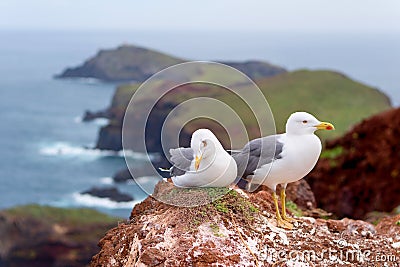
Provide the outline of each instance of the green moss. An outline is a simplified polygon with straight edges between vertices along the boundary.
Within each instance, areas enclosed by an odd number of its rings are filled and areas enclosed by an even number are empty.
[[[194,233],[198,231],[198,227],[203,224],[209,222],[209,226],[216,237],[217,236],[224,236],[220,233],[219,224],[229,221],[233,218],[237,221],[247,222],[248,226],[252,223],[259,212],[257,208],[247,199],[243,197],[234,190],[230,190],[228,193],[214,201],[205,205],[188,208],[184,208],[183,214],[187,232]],[[217,221],[217,217],[221,219],[221,221]]]
[[[160,200],[166,203],[179,206],[186,206],[191,207],[204,205],[213,201],[217,200],[221,198],[228,193],[229,193],[230,189],[228,188],[219,188],[215,187],[203,188],[181,188],[175,187],[170,190],[166,192],[161,195],[157,196]]]
[[[214,207],[215,207],[218,212],[226,213],[230,212],[229,211],[228,207],[227,207],[225,202],[222,200],[217,200],[213,202]]]
[[[253,221],[255,214],[260,211],[250,202],[246,199],[239,195],[235,190],[231,190],[227,195],[222,198],[215,201],[212,204],[217,211],[226,214],[231,212],[242,217],[246,220]]]
[[[210,227],[212,231],[215,236],[221,237],[225,236],[223,234],[219,232],[220,230],[219,225],[214,223],[212,223],[208,226]]]
[[[34,204],[29,205],[20,206],[4,210],[4,212],[12,216],[27,217],[43,220],[54,223],[78,224],[83,225],[83,224],[102,223],[116,223],[119,219],[99,212],[95,210],[84,208],[59,208]]]
[[[297,207],[297,205],[293,202],[289,200],[289,201],[286,202],[286,209],[290,211],[293,214],[298,217],[304,216],[303,215],[303,213],[301,209]]]
[[[254,207],[256,206],[250,205],[249,206],[250,211],[255,213],[260,211],[257,209],[259,208]]]
[[[193,224],[197,226],[200,225],[202,221],[197,219],[193,219]]]
[[[185,215],[187,219],[184,221],[187,221],[187,231],[191,233],[197,232],[200,225],[211,220],[213,216],[212,215],[212,211],[206,206],[200,206],[198,207],[186,208]]]
[[[237,191],[233,190],[230,190],[228,193],[230,196],[237,197],[238,195]]]
[[[331,149],[326,149],[322,152],[320,157],[323,158],[330,159],[334,160],[335,159],[341,155],[343,154],[344,150],[345,149],[341,146],[337,146]]]
[[[400,226],[400,220],[395,223],[397,224],[395,225]]]
[[[217,199],[223,196],[231,191],[234,191],[230,189],[222,187],[223,188],[217,187],[212,187],[210,188],[205,188],[206,191],[208,195],[211,199]]]

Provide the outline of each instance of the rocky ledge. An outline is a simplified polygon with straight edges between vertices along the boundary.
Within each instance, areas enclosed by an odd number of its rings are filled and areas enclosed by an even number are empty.
[[[100,242],[101,251],[92,259],[91,266],[331,266],[335,265],[354,266],[375,266],[386,262],[386,266],[399,266],[400,228],[399,224],[400,216],[391,217],[383,220],[376,226],[363,221],[347,219],[335,220],[307,217],[300,217],[295,230],[285,230],[276,227],[271,194],[263,188],[255,193],[247,194],[239,189],[230,191],[223,197],[209,204],[190,208],[171,206],[156,200],[169,195],[176,189],[169,183],[161,182],[156,187],[154,194],[133,208],[129,221],[110,230]],[[291,211],[304,216],[316,214],[312,208],[302,211],[291,202]],[[184,191],[177,195],[181,196],[189,192]]]
[[[327,142],[326,151],[322,153],[321,158],[313,171],[308,175],[307,179],[318,200],[318,206],[341,217],[350,217],[358,219],[367,219],[373,222],[376,218],[376,211],[383,212],[391,212],[400,205],[400,185],[398,181],[400,177],[400,144],[399,140],[400,132],[400,107],[379,114],[364,120],[355,126],[341,138]]]
[[[116,202],[127,202],[132,201],[135,199],[133,197],[125,193],[120,192],[117,187],[108,187],[102,188],[98,187],[94,187],[90,189],[82,192],[81,194],[85,194],[101,198],[106,198]]]
[[[118,219],[100,213],[89,209],[65,209],[35,205],[27,205],[0,211],[0,266],[14,267],[21,266],[41,267],[52,266],[87,266],[90,262],[91,257],[100,250],[97,245],[98,240],[105,234],[108,229],[117,225]]]

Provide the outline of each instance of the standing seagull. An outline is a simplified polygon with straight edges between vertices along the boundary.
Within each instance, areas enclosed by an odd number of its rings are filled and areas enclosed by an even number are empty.
[[[209,129],[197,129],[192,135],[190,148],[184,148],[170,149],[171,156],[170,160],[174,164],[169,171],[170,171],[174,185],[178,187],[226,187],[233,183],[237,176],[237,166],[235,160],[226,152],[217,138]]]
[[[292,229],[295,219],[290,218],[286,215],[285,200],[286,195],[285,192],[287,184],[300,180],[312,170],[316,163],[320,155],[322,146],[320,140],[314,133],[317,129],[334,130],[334,126],[330,123],[326,122],[321,122],[309,113],[303,112],[294,112],[289,118],[286,124],[286,133],[259,138],[253,140],[246,144],[242,150],[236,151],[232,155],[236,162],[238,167],[238,175],[248,181],[247,189],[251,188],[251,184],[268,186],[273,192],[273,196],[276,212],[277,226]],[[279,183],[282,185],[281,197],[282,217],[279,211],[278,200],[276,193],[276,187]]]

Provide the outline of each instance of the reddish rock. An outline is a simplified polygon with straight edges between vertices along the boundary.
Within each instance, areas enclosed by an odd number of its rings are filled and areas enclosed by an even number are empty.
[[[350,217],[359,219],[364,218],[370,211],[384,211],[389,212],[400,205],[400,185],[398,181],[400,177],[400,107],[377,115],[363,121],[342,137],[327,143],[326,150],[337,151],[337,155],[332,155],[327,158],[321,158],[315,168],[306,178],[312,189],[318,202],[318,206],[333,213],[339,217]]]
[[[100,242],[101,252],[92,258],[91,266],[273,266],[376,266],[377,260],[386,266],[399,266],[400,252],[396,247],[396,243],[400,236],[393,223],[398,217],[382,222],[376,229],[373,225],[363,221],[349,219],[329,220],[309,218],[301,218],[295,229],[290,231],[276,228],[274,210],[269,192],[262,190],[248,195],[237,189],[211,204],[190,208],[170,206],[150,197],[134,207],[130,220],[109,231]],[[159,183],[157,192],[167,192],[171,185],[167,183]],[[386,257],[383,262],[382,255]]]
[[[385,218],[380,221],[376,227],[376,229],[378,233],[386,234],[390,235],[394,237],[400,237],[400,215],[396,215],[396,216]]]
[[[309,185],[303,178],[302,180],[292,183],[288,184],[286,191],[287,199],[293,201],[300,209],[305,210],[310,210],[316,208],[316,202],[314,194]]]

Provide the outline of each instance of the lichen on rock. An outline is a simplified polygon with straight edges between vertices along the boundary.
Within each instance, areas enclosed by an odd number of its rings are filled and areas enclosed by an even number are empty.
[[[349,266],[363,266],[376,260],[377,255],[388,255],[400,259],[399,250],[392,246],[400,240],[400,227],[395,224],[399,218],[384,221],[376,227],[366,222],[348,219],[338,220],[329,220],[307,217],[301,218],[295,230],[289,231],[275,227],[274,210],[269,192],[263,190],[248,194],[236,188],[212,203],[194,207],[179,207],[166,204],[151,196],[139,204],[135,206],[128,221],[109,231],[99,244],[101,248],[101,252],[92,258],[91,266],[272,266],[326,266],[342,264]],[[156,187],[156,192],[168,192],[173,185],[161,181]],[[388,257],[388,266],[398,266],[397,262]]]

